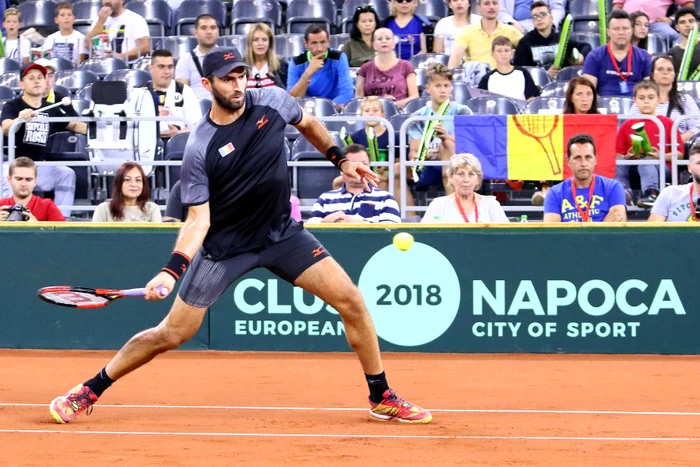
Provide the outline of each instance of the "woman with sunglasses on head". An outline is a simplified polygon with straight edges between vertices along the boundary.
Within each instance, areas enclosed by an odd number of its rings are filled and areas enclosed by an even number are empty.
[[[355,85],[355,97],[376,96],[394,101],[398,108],[402,109],[409,100],[419,97],[415,70],[409,61],[399,59],[394,49],[395,42],[393,33],[387,28],[378,28],[374,34],[374,47],[378,55],[372,60],[366,63],[359,69]]]
[[[390,6],[391,16],[385,19],[383,26],[391,30],[398,39],[397,50],[397,57],[403,60],[408,60],[413,56],[419,54],[423,54],[427,52],[426,34],[432,34],[432,25],[428,19],[422,16],[413,14],[418,5],[418,0],[391,0]]]
[[[652,61],[650,80],[655,82],[659,88],[659,97],[656,109],[656,115],[666,116],[674,121],[684,115],[700,115],[700,108],[692,96],[679,92],[677,88],[676,77],[676,71],[672,57],[668,55],[657,55]],[[684,143],[700,132],[700,120],[694,118],[681,120],[679,128]],[[629,109],[631,114],[641,114],[636,104]]]
[[[288,63],[279,59],[275,52],[274,40],[274,36],[269,26],[263,23],[257,23],[249,32],[247,36],[247,46],[244,54],[245,62],[250,66],[247,84],[247,88],[259,88],[271,86],[276,86],[286,89]]]
[[[475,24],[480,22],[481,16],[472,14],[469,0],[447,0],[448,7],[452,10],[453,14],[440,20],[435,26],[434,35],[433,52],[451,55],[452,49],[456,36],[461,29],[471,24]]]
[[[375,51],[373,47],[373,35],[379,24],[379,19],[377,13],[371,5],[358,7],[355,11],[350,32],[350,39],[342,46],[342,51],[347,56],[349,65],[356,68],[361,66],[375,57]]]

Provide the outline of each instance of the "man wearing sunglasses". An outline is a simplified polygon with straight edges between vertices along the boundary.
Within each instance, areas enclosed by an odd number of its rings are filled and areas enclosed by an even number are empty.
[[[290,60],[288,70],[287,92],[294,97],[321,97],[331,99],[340,108],[354,97],[354,86],[350,76],[348,60],[346,55],[336,50],[330,48],[329,33],[322,27],[318,25],[311,25],[305,30],[304,41],[307,51]]]
[[[531,6],[536,2],[533,0],[503,0],[498,18],[501,22],[512,25],[521,32],[526,33],[536,28],[534,13]],[[560,25],[565,15],[565,0],[548,0],[547,4],[555,26]]]
[[[559,70],[552,66],[556,55],[560,38],[560,34],[554,30],[553,16],[548,5],[545,1],[538,0],[531,4],[532,20],[536,28],[525,35],[516,48],[514,60],[514,66],[535,66],[547,69],[550,76],[553,80]],[[585,57],[591,50],[591,46],[585,43],[569,40],[566,55],[566,65],[582,65]]]

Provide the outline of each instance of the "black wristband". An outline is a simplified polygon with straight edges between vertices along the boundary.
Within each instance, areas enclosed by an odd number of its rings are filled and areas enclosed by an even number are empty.
[[[326,154],[327,159],[330,161],[339,169],[341,168],[341,164],[347,160],[341,149],[337,146],[333,146],[329,148]]]
[[[181,276],[185,273],[191,262],[190,258],[183,254],[177,251],[173,251],[170,258],[168,262],[161,270],[171,275],[175,280],[179,280]]]

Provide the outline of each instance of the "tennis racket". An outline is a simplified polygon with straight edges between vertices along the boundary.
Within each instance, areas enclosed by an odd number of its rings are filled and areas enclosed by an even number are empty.
[[[557,50],[553,66],[560,69],[563,67],[565,62],[567,49],[571,34],[573,22],[573,18],[571,14],[568,14],[565,19],[563,25],[561,29],[560,39]]]
[[[106,289],[97,289],[81,287],[63,286],[48,286],[40,289],[37,294],[39,298],[49,303],[61,306],[77,308],[100,308],[106,306],[116,299],[124,297],[143,297],[145,294],[145,288],[128,289],[124,290]],[[161,286],[157,289],[163,297],[167,296],[169,292],[167,288]]]
[[[552,138],[553,133],[559,124],[559,116],[554,116],[551,121],[548,116],[532,115],[520,115],[518,116],[513,116],[513,121],[519,131],[523,134],[537,141],[547,157],[553,176],[561,174],[561,169]]]

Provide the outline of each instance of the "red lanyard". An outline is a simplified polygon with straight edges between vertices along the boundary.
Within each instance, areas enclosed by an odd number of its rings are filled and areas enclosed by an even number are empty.
[[[618,74],[623,81],[626,81],[631,74],[633,50],[631,45],[629,45],[628,51],[627,76],[624,76],[621,71],[616,58],[613,53],[611,43],[608,43],[607,49],[612,62],[615,69]]]
[[[590,212],[591,208],[595,182],[595,175],[594,175],[590,186],[589,193],[589,197],[585,212],[581,209],[577,200],[576,188],[573,179],[571,180],[572,196],[573,201],[580,215],[582,222],[592,222],[590,219]]]
[[[457,194],[455,194],[455,200],[459,211],[461,215],[466,223],[470,223],[470,222],[459,199]],[[474,207],[475,219],[475,223],[478,223],[479,221],[478,207],[475,194],[473,196]]]
[[[693,202],[693,196],[694,186],[691,182],[690,189],[690,194],[689,196],[691,213],[693,218],[695,222],[700,222],[700,220],[697,216],[694,203]]]

